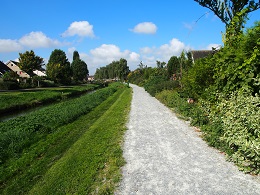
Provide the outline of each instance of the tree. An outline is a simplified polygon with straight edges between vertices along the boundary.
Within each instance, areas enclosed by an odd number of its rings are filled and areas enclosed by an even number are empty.
[[[76,81],[82,81],[87,78],[89,72],[88,69],[87,65],[84,61],[80,59],[79,53],[76,51],[74,51],[73,56],[73,60],[71,65],[73,78]]]
[[[156,62],[157,66],[157,68],[165,68],[166,63],[165,62],[161,62],[157,60]]]
[[[258,2],[253,0],[193,0],[197,2],[202,6],[208,8],[212,11],[213,11],[216,16],[219,17],[222,22],[225,23],[226,27],[226,32],[223,40],[224,44],[229,44],[235,41],[236,41],[236,37],[241,34],[243,29],[246,22],[247,17],[248,13],[249,13],[256,10],[260,8],[260,1],[258,0]]]
[[[179,60],[177,56],[172,56],[168,62],[167,67],[168,78],[172,77],[174,75],[172,74],[177,74],[179,72],[180,68],[180,64]]]
[[[54,81],[54,82],[64,84],[69,84],[71,81],[71,70],[70,63],[67,58],[65,52],[59,49],[55,49],[51,54],[48,62],[46,72],[48,77]]]
[[[19,68],[27,73],[31,76],[33,76],[33,72],[34,70],[38,70],[42,67],[44,62],[43,58],[40,57],[35,55],[34,51],[30,50],[32,51],[27,51],[24,53],[19,53],[19,62],[18,64]]]
[[[214,12],[215,15],[220,18],[221,21],[227,26],[229,25],[233,18],[235,16],[244,9],[248,10],[245,12],[249,13],[256,10],[260,8],[260,1],[258,0],[258,2],[253,0],[194,0],[194,1],[199,3],[200,5],[209,9]]]
[[[73,53],[73,61],[77,59],[80,59],[80,55],[79,55],[78,51],[75,50]]]

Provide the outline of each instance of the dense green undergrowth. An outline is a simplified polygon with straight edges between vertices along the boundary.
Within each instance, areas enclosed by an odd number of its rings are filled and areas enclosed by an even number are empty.
[[[100,90],[103,95],[107,92],[104,91],[110,91],[110,96],[95,108],[91,111],[83,115],[73,122],[57,127],[55,131],[50,132],[44,137],[43,137],[29,147],[23,149],[19,156],[17,155],[2,163],[0,173],[1,177],[0,182],[0,192],[4,194],[23,194],[29,191],[43,176],[64,154],[95,122],[111,107],[116,100],[118,100],[121,94],[126,88],[119,85],[111,87],[113,89],[104,89]],[[126,109],[130,101],[129,98],[130,96],[128,92],[123,102]],[[122,116],[124,116],[126,112],[122,112]],[[120,123],[122,126],[123,119]],[[98,148],[101,145],[97,145]],[[66,168],[65,172],[68,172]]]

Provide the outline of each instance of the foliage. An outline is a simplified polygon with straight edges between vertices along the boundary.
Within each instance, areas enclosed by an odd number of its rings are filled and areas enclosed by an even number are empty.
[[[95,79],[111,79],[122,80],[122,81],[127,79],[127,75],[128,75],[130,71],[128,66],[127,65],[127,60],[126,60],[122,58],[118,61],[114,61],[108,65],[104,67],[102,67],[96,70],[95,75],[94,74]]]
[[[65,84],[69,84],[71,81],[71,70],[70,63],[67,58],[65,52],[59,49],[56,49],[51,53],[46,69],[47,67],[46,71],[47,75],[49,78],[57,83]]]
[[[172,56],[168,62],[167,64],[167,68],[168,78],[174,77],[173,76],[173,74],[177,74],[175,73],[180,72],[180,67],[179,63],[180,64],[179,60],[177,56]]]
[[[87,79],[88,73],[89,73],[87,65],[83,60],[81,60],[79,55],[77,51],[74,51],[73,56],[73,60],[71,64],[72,71],[73,77],[74,80],[77,81],[84,81],[82,80]]]
[[[13,71],[7,71],[9,72],[5,72],[3,76],[3,81],[15,81],[16,82],[19,77],[18,74],[17,74]]]
[[[179,93],[175,90],[164,90],[159,93],[157,93],[155,97],[161,102],[167,106],[174,109],[175,112],[179,114],[186,119],[190,119],[191,120],[191,124],[194,125],[200,126],[204,125],[208,123],[208,118],[204,111],[202,110],[198,104],[190,104],[188,103],[186,98],[182,98]]]
[[[259,139],[260,135],[260,131],[259,127],[260,121],[259,114],[260,116],[260,99],[258,95],[252,96],[250,92],[246,92],[242,89],[231,94],[229,99],[224,98],[223,95],[219,97],[219,101],[214,107],[210,107],[209,115],[210,119],[213,123],[221,123],[223,129],[221,134],[219,136],[222,142],[229,146],[229,152],[227,152],[229,155],[231,160],[235,162],[241,170],[245,172],[249,172],[257,174],[260,172],[260,143]]]
[[[244,1],[238,0],[223,0],[225,1],[217,0],[194,0],[194,1],[199,3],[202,6],[208,8],[212,11],[213,11],[216,16],[224,23],[228,26],[229,24],[236,15],[244,9],[247,9],[247,13],[249,13],[256,10],[260,8],[260,4],[259,1],[249,0],[242,0]]]
[[[80,55],[79,55],[78,51],[75,50],[73,53],[73,61],[77,59],[80,59]]]
[[[212,56],[211,56],[197,60],[191,68],[183,74],[182,83],[184,87],[183,91],[188,95],[188,97],[194,98],[197,99],[202,96],[205,96],[206,89],[215,83],[213,77],[214,73],[214,62]]]
[[[15,81],[0,81],[0,90],[12,90],[19,89],[19,86],[17,82]]]
[[[227,45],[214,55],[214,65],[215,63],[214,73],[215,85],[218,91],[223,91],[226,95],[241,88],[250,88],[252,91],[257,92],[259,91],[259,86],[254,86],[254,80],[260,73],[259,62],[260,64],[260,57],[259,53],[260,47],[260,40],[259,36],[260,30],[260,22],[257,22],[254,27],[248,29],[246,33],[239,35],[236,40],[231,45]]]
[[[31,76],[33,76],[34,73],[32,72],[35,70],[40,70],[42,68],[44,61],[42,57],[36,56],[33,50],[29,51],[24,52],[26,53],[19,53],[19,62],[18,64],[19,68],[27,73]]]

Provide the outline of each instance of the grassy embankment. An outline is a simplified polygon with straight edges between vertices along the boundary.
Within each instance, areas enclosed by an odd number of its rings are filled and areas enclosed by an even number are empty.
[[[131,97],[131,89],[120,86],[116,86],[117,90],[98,106],[88,113],[82,116],[73,122],[57,127],[57,129],[23,151],[19,158],[13,157],[1,165],[1,187],[0,192],[4,194],[13,194],[26,193],[31,190],[31,194],[46,194],[98,193],[112,192],[120,177],[120,168],[124,161],[122,157],[121,144],[127,118]]]
[[[34,107],[38,105],[49,103],[59,100],[65,99],[69,97],[81,94],[86,92],[91,91],[99,87],[99,85],[93,84],[89,84],[85,85],[77,86],[66,87],[44,88],[15,91],[11,91],[1,92],[0,95],[0,114],[8,112],[15,111],[26,108]]]

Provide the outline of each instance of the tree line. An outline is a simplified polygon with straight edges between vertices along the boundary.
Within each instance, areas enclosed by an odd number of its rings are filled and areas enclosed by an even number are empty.
[[[94,74],[95,79],[108,79],[121,80],[123,81],[127,79],[127,75],[129,74],[130,70],[127,64],[127,60],[122,58],[118,61],[114,61],[104,67],[99,67],[101,68],[96,69],[95,76]]]
[[[58,84],[69,84],[73,82],[78,83],[87,80],[89,72],[87,64],[80,57],[78,51],[73,51],[73,60],[71,64],[67,57],[65,52],[59,49],[55,49],[51,54],[48,62],[46,66],[46,75],[47,75],[46,79],[53,81]],[[44,59],[36,55],[32,49],[23,53],[19,53],[19,58],[18,65],[20,69],[29,74],[31,78],[37,79],[33,71],[38,70],[42,70],[44,65]],[[17,80],[17,75],[12,72],[6,72],[3,77],[4,81],[7,80]]]

